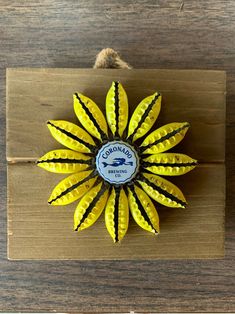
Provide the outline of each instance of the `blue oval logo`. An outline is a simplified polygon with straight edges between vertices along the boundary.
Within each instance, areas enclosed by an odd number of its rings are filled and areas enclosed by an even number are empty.
[[[139,161],[138,156],[136,152],[133,147],[126,143],[121,141],[114,141],[108,143],[101,147],[97,155],[96,159],[96,163],[97,169],[100,175],[107,181],[112,184],[123,184],[128,182],[133,179],[136,174],[138,170],[139,165]]]

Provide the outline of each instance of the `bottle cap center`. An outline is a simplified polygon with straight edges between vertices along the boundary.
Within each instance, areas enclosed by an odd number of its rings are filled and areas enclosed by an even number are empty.
[[[139,159],[137,154],[135,150],[132,146],[125,142],[121,141],[112,141],[102,146],[98,152],[96,159],[96,166],[99,173],[101,177],[108,182],[112,184],[124,184],[132,180],[135,176],[138,170],[139,166]]]

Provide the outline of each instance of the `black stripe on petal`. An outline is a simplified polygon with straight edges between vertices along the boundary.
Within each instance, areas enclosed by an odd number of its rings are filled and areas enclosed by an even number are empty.
[[[79,164],[84,164],[91,165],[92,163],[92,159],[85,160],[79,159],[60,158],[52,158],[54,159],[40,160],[39,160],[36,162],[37,164],[42,163],[69,163],[74,164],[72,163]]]
[[[93,123],[98,132],[100,133],[101,137],[102,140],[106,140],[107,138],[107,136],[100,127],[98,123],[91,112],[90,111],[89,109],[81,99],[77,93],[75,93],[75,95],[82,107],[85,112],[89,118]]]
[[[169,133],[152,143],[146,146],[140,146],[140,151],[141,153],[155,145],[156,145],[165,141],[176,135],[178,133],[179,133],[186,128],[188,128],[190,126],[189,123],[184,124],[182,127],[181,127]]]
[[[97,174],[93,171],[92,173],[82,180],[80,181],[68,188],[60,194],[55,198],[48,202],[50,204],[51,204],[63,196],[69,193],[75,189],[89,180],[95,177]]]
[[[167,198],[183,206],[184,208],[187,204],[187,203],[178,198],[155,184],[147,179],[147,178],[142,175],[139,175],[141,176],[137,179],[144,182],[149,186],[151,187],[158,192],[163,195]]]
[[[119,82],[114,82],[114,100],[115,114],[116,128],[114,136],[118,136],[119,134]]]
[[[118,237],[118,233],[119,217],[119,205],[120,189],[122,188],[118,187],[114,187],[115,191],[115,196],[114,213],[114,222],[115,238],[115,242],[118,242],[119,241]]]
[[[144,168],[156,166],[157,167],[163,166],[164,167],[186,167],[193,166],[197,165],[197,162],[185,163],[153,163],[145,161],[143,161],[142,166]]]
[[[139,128],[140,128],[143,123],[147,117],[149,113],[152,109],[155,103],[160,96],[160,94],[156,94],[152,101],[149,105],[147,109],[145,111],[138,124],[133,132],[128,138],[129,141],[132,141],[134,136]]]
[[[93,152],[94,152],[95,148],[96,147],[92,145],[82,140],[82,139],[71,133],[66,130],[65,130],[60,127],[53,124],[52,122],[48,121],[47,120],[47,124],[48,124],[60,131],[62,133],[74,140],[78,142],[88,148]]]
[[[132,193],[139,210],[140,210],[141,214],[144,219],[151,227],[155,232],[156,233],[158,233],[156,229],[154,227],[150,219],[145,210],[136,193],[133,185],[130,185],[129,187]]]
[[[78,225],[75,230],[76,231],[78,230],[81,225],[92,211],[96,205],[96,204],[102,195],[103,195],[107,188],[104,183],[103,183],[100,190],[99,191],[92,201],[89,205],[84,214]]]

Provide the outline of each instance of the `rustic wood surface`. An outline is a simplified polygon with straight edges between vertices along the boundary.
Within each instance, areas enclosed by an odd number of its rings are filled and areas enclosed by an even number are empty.
[[[234,203],[235,177],[234,150],[235,134],[235,55],[234,51],[235,39],[235,4],[233,0],[177,1],[129,0],[125,1],[125,6],[120,2],[104,0],[98,2],[94,0],[88,1],[43,0],[33,1],[0,0],[1,49],[0,51],[1,91],[0,122],[0,155],[0,193],[1,197],[0,210],[0,310],[7,312],[17,311],[86,312],[152,312],[187,311],[235,312],[234,266],[235,252],[234,248],[235,238]],[[127,61],[135,68],[193,68],[227,70],[227,138],[226,142],[227,188],[225,259],[209,261],[202,260],[190,261],[142,261],[54,262],[12,262],[7,260],[6,237],[6,173],[5,150],[5,68],[18,66],[53,67],[92,67],[96,53],[105,46],[110,46],[118,50]]]
[[[154,93],[156,89],[163,94],[163,101],[160,114],[153,129],[171,122],[189,122],[191,126],[185,139],[173,151],[184,152],[201,162],[224,162],[225,156],[225,88],[226,80],[225,73],[221,71],[179,70],[127,70],[59,69],[7,69],[7,159],[11,162],[35,160],[50,150],[58,147],[58,143],[51,137],[45,124],[48,119],[56,120],[63,119],[78,123],[76,116],[73,110],[73,101],[72,96],[74,92],[78,91],[88,96],[96,102],[105,114],[105,100],[107,91],[111,85],[112,80],[120,80],[124,86],[128,96],[130,114],[143,98]]]
[[[220,71],[182,70],[121,70],[63,69],[7,69],[7,139],[8,179],[8,255],[10,259],[124,259],[195,258],[216,258],[224,256],[224,221],[225,177],[224,168],[225,140],[224,136],[225,118],[225,73]],[[33,161],[48,151],[62,147],[50,135],[45,124],[46,119],[64,119],[78,123],[72,106],[72,94],[77,91],[90,96],[105,111],[105,97],[112,80],[121,80],[128,94],[130,113],[143,98],[155,92],[156,86],[163,95],[162,111],[153,129],[172,121],[189,121],[191,130],[183,141],[173,150],[185,152],[199,160],[201,167],[182,177],[169,179],[182,187],[189,204],[186,211],[160,209],[161,233],[159,237],[143,236],[144,232],[131,222],[126,240],[119,246],[114,246],[107,233],[102,219],[91,229],[76,235],[72,229],[74,204],[60,208],[49,208],[46,202],[48,198],[48,190],[52,189],[62,178],[42,171],[28,162]]]
[[[142,230],[131,219],[127,235],[119,245],[114,245],[105,227],[103,215],[91,228],[79,233],[73,232],[73,215],[76,204],[71,204],[67,206],[48,206],[46,202],[51,189],[66,175],[57,175],[43,171],[31,163],[18,163],[8,166],[8,193],[9,198],[8,211],[8,255],[10,259],[48,259],[115,260],[162,259],[193,258],[222,258],[224,254],[224,180],[224,164],[202,164],[192,172],[181,177],[170,180],[182,188],[189,204],[186,209],[171,209],[157,205],[160,218],[161,233],[157,237]]]

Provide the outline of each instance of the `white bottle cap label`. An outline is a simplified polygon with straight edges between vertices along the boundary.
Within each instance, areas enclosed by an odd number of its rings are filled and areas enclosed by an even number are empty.
[[[101,148],[98,152],[96,159],[96,166],[99,173],[101,177],[108,182],[112,184],[124,184],[132,180],[135,176],[138,170],[139,166],[139,159],[137,154],[133,147],[127,143],[122,141],[114,141],[110,142],[101,147]]]

